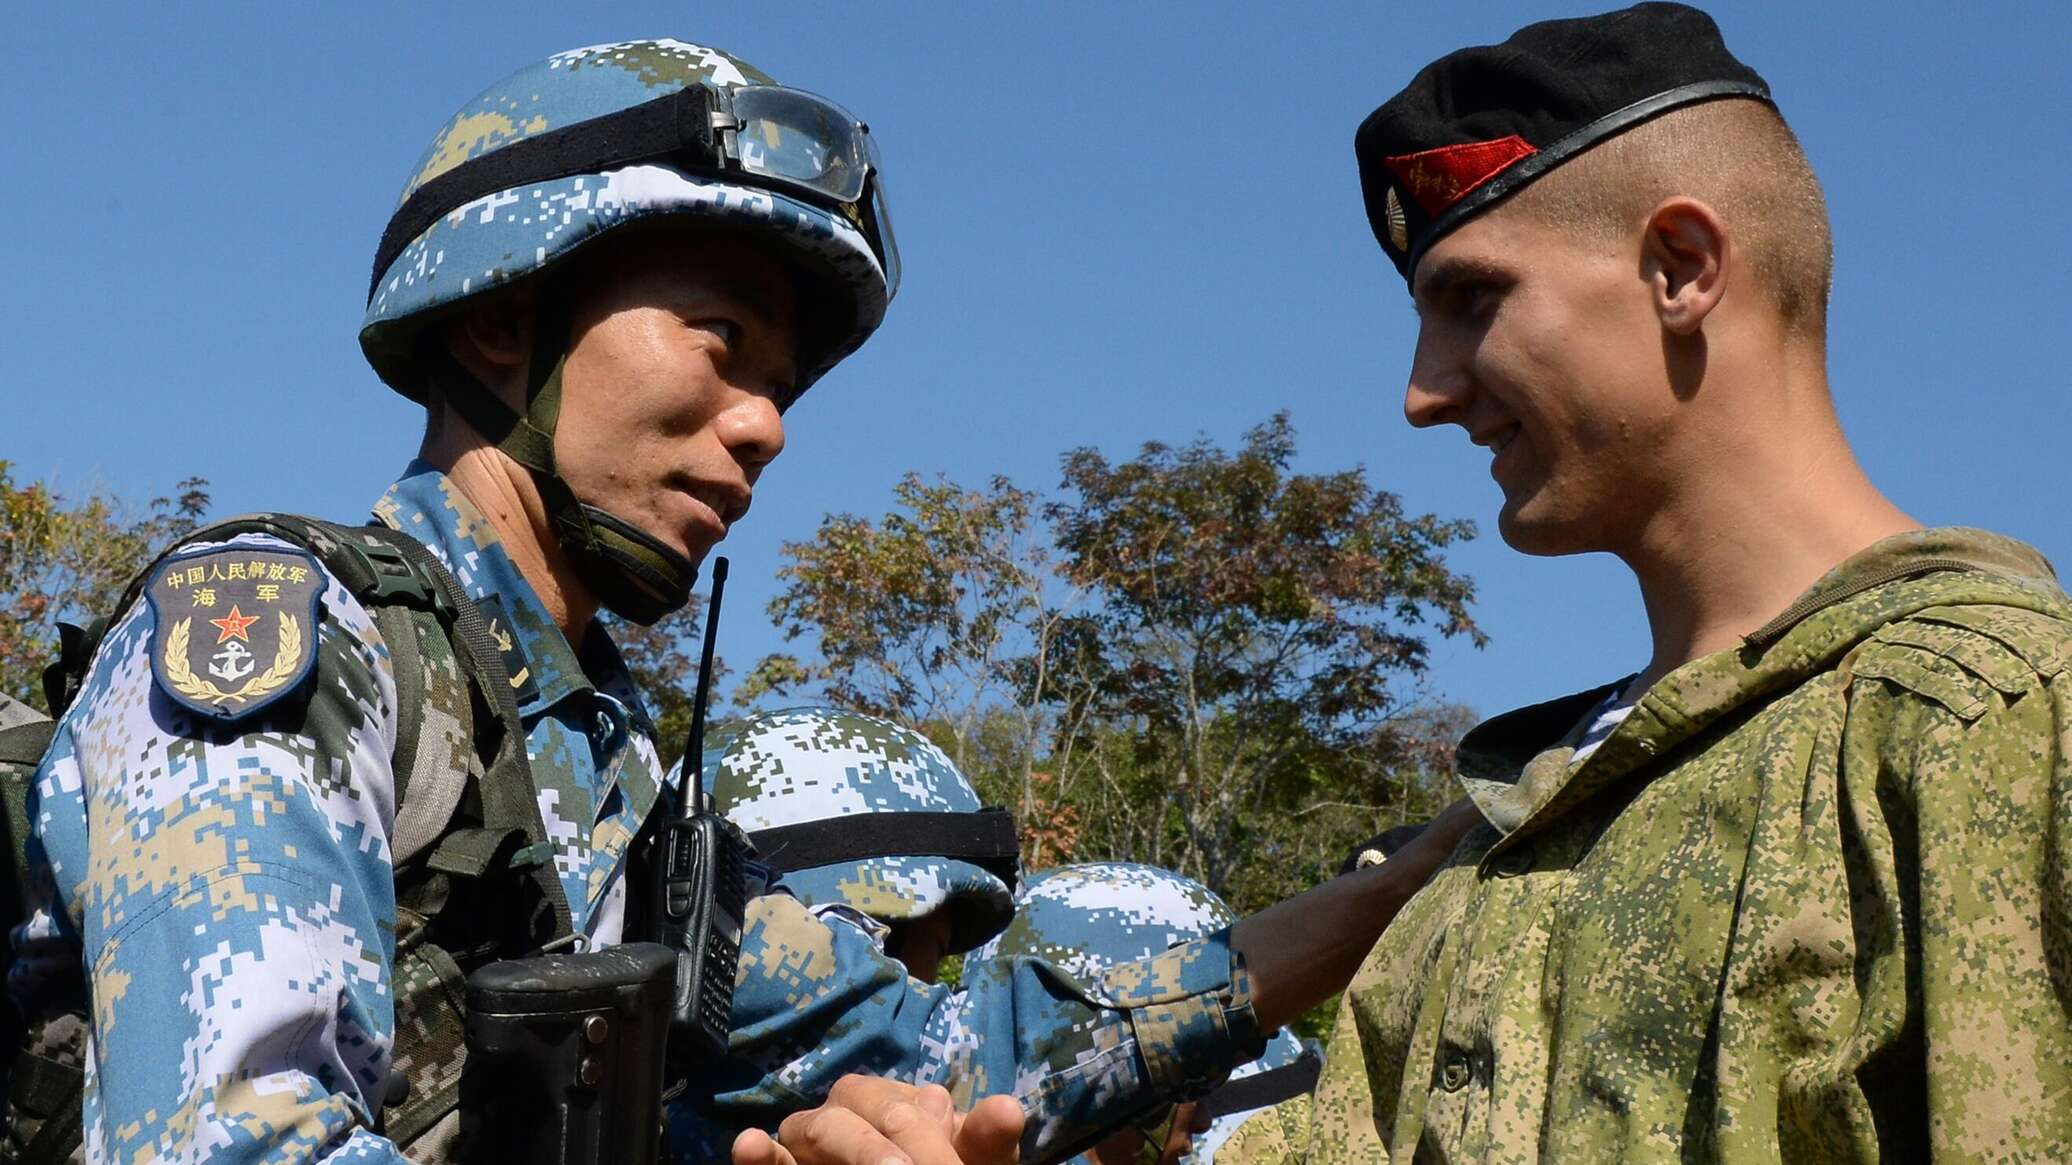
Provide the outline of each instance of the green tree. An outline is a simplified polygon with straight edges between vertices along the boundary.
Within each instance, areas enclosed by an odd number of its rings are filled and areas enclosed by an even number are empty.
[[[656,726],[656,751],[665,770],[677,764],[687,743],[697,680],[697,655],[700,650],[706,604],[703,595],[693,594],[688,604],[645,627],[625,620],[615,620],[611,635]],[[713,684],[708,711],[708,732],[725,721],[720,712],[725,703],[718,686],[728,673],[724,659],[715,654]]]
[[[1086,814],[1101,856],[1139,856],[1199,878],[1242,909],[1255,908],[1334,868],[1345,847],[1365,837],[1376,807],[1402,804],[1405,790],[1431,772],[1436,745],[1418,718],[1431,632],[1485,642],[1470,613],[1473,582],[1447,568],[1442,551],[1475,532],[1469,522],[1406,514],[1397,496],[1371,487],[1360,468],[1329,474],[1292,474],[1296,436],[1285,412],[1249,432],[1234,453],[1204,440],[1178,448],[1153,442],[1119,465],[1087,447],[1064,456],[1062,499],[1048,506],[1064,577],[1085,594],[1088,609],[1068,670],[1099,695],[1080,753],[1099,778],[1090,785],[1099,803]],[[1320,821],[1335,807],[1364,807]]]
[[[989,799],[1016,804],[1034,864],[1054,856],[1069,831],[1044,811],[1059,801],[1055,775],[1038,767],[1059,719],[1082,709],[1084,703],[1054,683],[1052,643],[1069,632],[1068,604],[1035,518],[1039,498],[1000,476],[978,490],[909,473],[894,488],[895,507],[875,520],[851,514],[827,515],[812,540],[784,544],[783,591],[769,604],[770,615],[789,641],[811,636],[819,650],[817,663],[784,653],[763,659],[740,688],[743,702],[816,688],[829,702],[910,723],[935,738]]]
[[[57,622],[83,623],[108,613],[130,580],[167,544],[196,527],[210,504],[206,480],[191,477],[178,483],[172,496],[152,499],[141,511],[101,492],[74,503],[44,482],[15,483],[9,463],[0,459],[0,691],[41,706],[40,674],[55,655]]]

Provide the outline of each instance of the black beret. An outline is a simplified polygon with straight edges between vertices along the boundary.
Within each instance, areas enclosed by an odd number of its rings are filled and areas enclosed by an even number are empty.
[[[1470,47],[1449,54],[1421,70],[1406,88],[1367,116],[1356,133],[1355,144],[1367,214],[1377,239],[1407,281],[1428,246],[1470,218],[1591,146],[1664,112],[1701,101],[1730,97],[1771,100],[1762,77],[1728,53],[1713,19],[1697,9],[1674,3],[1643,3],[1614,13],[1530,24],[1499,45]]]

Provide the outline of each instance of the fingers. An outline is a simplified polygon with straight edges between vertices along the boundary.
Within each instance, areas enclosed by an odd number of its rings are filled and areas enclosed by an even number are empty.
[[[956,1150],[964,1165],[1012,1165],[1019,1160],[1019,1145],[1026,1118],[1018,1102],[1009,1096],[997,1095],[983,1100],[962,1119],[955,1140]]]
[[[789,1115],[779,1127],[780,1147],[799,1165],[903,1165],[916,1160],[852,1109],[831,1105]],[[915,1108],[908,1106],[916,1124],[926,1122]],[[740,1143],[737,1139],[737,1165],[745,1165],[738,1158]],[[762,1161],[748,1165],[773,1165]],[[925,1165],[938,1165],[940,1158]]]
[[[909,1165],[961,1165],[952,1137],[957,1124],[948,1092],[936,1086],[921,1088],[891,1080],[853,1076],[838,1081],[824,1106],[787,1117],[780,1128],[780,1139],[800,1165]],[[1008,1158],[989,1157],[976,1160],[972,1165],[989,1165]],[[790,1163],[756,1161],[746,1165],[786,1165]]]
[[[733,1165],[799,1165],[792,1155],[760,1129],[749,1129],[740,1134],[733,1143],[731,1156]]]

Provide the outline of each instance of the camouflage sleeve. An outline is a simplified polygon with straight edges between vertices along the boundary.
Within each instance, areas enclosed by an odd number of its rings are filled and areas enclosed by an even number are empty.
[[[108,635],[39,775],[32,810],[45,898],[18,935],[17,995],[58,999],[63,990],[33,981],[65,966],[88,969],[93,1038],[86,1063],[85,1150],[93,1161],[402,1160],[370,1127],[383,1094],[393,1023],[390,989],[394,906],[387,838],[394,811],[390,769],[395,693],[386,653],[365,609],[331,579],[307,699],[288,698],[231,725],[205,724],[159,691],[147,656],[155,626],[142,602]]]
[[[2072,978],[2072,813],[2072,674],[2039,675],[2002,652],[1975,652],[1962,661],[1980,679],[1949,669],[1968,682],[1949,683],[1927,669],[1858,703],[1848,729],[1880,742],[1879,793],[1895,812],[1890,901],[1918,903],[1905,927],[1919,963],[1904,973],[1919,984],[1917,1020],[1928,1077],[1923,1086],[1928,1142],[1936,1161],[2056,1159],[2072,1141],[2072,1012],[2064,989]],[[1908,848],[1918,849],[1909,871]]]
[[[767,894],[751,903],[735,997],[732,1054],[716,1089],[715,1117],[728,1127],[772,1126],[789,1112],[818,1104],[841,1075],[858,1072],[945,1085],[962,1107],[990,1094],[1014,1094],[1028,1115],[1023,1161],[1056,1160],[1163,1102],[1203,1090],[1261,1050],[1243,970],[1222,932],[1150,959],[1113,968],[1085,984],[1040,961],[1019,957],[988,962],[955,991],[914,981],[863,932],[836,920],[819,919],[787,894]]]

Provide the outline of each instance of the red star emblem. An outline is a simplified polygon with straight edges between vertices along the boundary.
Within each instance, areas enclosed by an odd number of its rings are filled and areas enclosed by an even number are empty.
[[[234,604],[229,614],[222,618],[207,621],[222,630],[216,643],[221,643],[233,638],[249,642],[247,631],[250,625],[260,620],[260,616],[242,616],[238,606]]]

